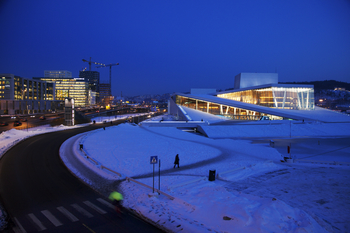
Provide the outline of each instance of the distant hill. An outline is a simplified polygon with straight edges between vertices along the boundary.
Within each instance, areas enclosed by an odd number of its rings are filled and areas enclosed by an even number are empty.
[[[331,89],[332,90],[337,87],[340,88],[345,88],[346,90],[350,90],[350,83],[343,82],[332,80],[324,80],[326,81],[321,81],[303,82],[278,82],[281,84],[301,84],[310,85],[314,85],[315,92],[316,91],[327,90]]]

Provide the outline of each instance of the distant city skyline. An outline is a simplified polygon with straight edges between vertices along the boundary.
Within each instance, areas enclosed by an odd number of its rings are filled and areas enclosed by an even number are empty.
[[[192,88],[211,88],[222,89],[234,87],[234,77],[241,72],[278,73],[279,82],[292,82],[334,80],[345,82],[350,82],[350,2],[345,0],[334,1],[298,0],[292,2],[275,0],[267,1],[250,0],[246,1],[141,1],[137,0],[128,2],[107,1],[97,2],[93,1],[75,2],[64,0],[58,2],[17,0],[17,1],[0,1],[0,46],[1,52],[0,73],[11,73],[25,78],[42,77],[45,70],[67,70],[72,72],[72,77],[79,77],[79,71],[90,67],[83,59],[105,64],[120,63],[112,68],[112,94],[118,96],[123,92],[123,96],[132,96],[148,94],[158,94],[188,91]],[[98,68],[93,63],[90,70],[100,72],[100,83],[109,83],[109,68]]]

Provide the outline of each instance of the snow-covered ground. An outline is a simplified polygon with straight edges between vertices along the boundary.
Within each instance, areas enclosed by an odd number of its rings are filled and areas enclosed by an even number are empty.
[[[80,139],[86,153],[107,167],[122,174],[122,178],[131,177],[143,183],[153,187],[153,167],[150,163],[150,156],[158,156],[161,162],[161,178],[160,189],[176,199],[172,200],[163,195],[151,197],[152,190],[133,182],[123,181],[119,187],[124,196],[124,206],[133,210],[172,232],[202,232],[206,231],[229,232],[348,232],[349,228],[348,218],[350,217],[348,196],[350,192],[350,166],[298,163],[292,164],[279,162],[284,155],[280,151],[286,141],[281,139],[276,141],[275,148],[270,147],[268,141],[220,139],[210,139],[197,134],[182,131],[175,128],[141,127],[130,124],[122,124],[107,129],[91,132]],[[350,150],[345,140],[339,142],[333,138],[328,139],[322,138],[315,142],[290,140],[293,145],[294,155],[301,158],[311,155],[313,160],[320,159],[334,161],[335,150],[342,155],[335,158],[345,160],[339,162],[350,162]],[[218,175],[215,181],[208,181],[209,170],[215,170]],[[173,168],[176,153],[180,155],[180,168]],[[96,167],[98,173],[111,180],[111,174]],[[155,188],[158,188],[158,165],[155,165]],[[255,137],[255,132],[248,126],[245,134]],[[273,127],[274,135],[282,131],[277,127]],[[344,128],[339,125],[338,132],[342,132]],[[308,127],[305,132],[311,133],[312,128]],[[319,125],[313,130],[321,130]]]
[[[152,190],[132,182],[122,181],[120,189],[124,196],[124,206],[133,210],[172,232],[203,232],[207,231],[222,232],[349,232],[350,203],[348,197],[350,193],[350,167],[341,165],[298,163],[281,163],[280,160],[287,144],[294,143],[291,150],[294,154],[298,153],[297,158],[311,156],[314,161],[322,156],[322,160],[334,161],[334,158],[350,162],[350,151],[347,139],[341,140],[332,137],[319,139],[317,141],[294,139],[289,142],[284,139],[275,140],[275,148],[270,147],[268,141],[256,140],[210,139],[197,134],[181,131],[175,128],[140,127],[132,124],[122,124],[93,132],[82,136],[79,142],[83,142],[85,152],[105,166],[122,174],[122,178],[131,177],[152,187],[153,179],[153,167],[150,163],[150,156],[158,156],[161,162],[161,178],[160,189],[176,199],[172,200],[163,195],[152,196]],[[15,136],[24,133],[15,131],[3,133],[0,137],[0,143],[11,138],[17,140],[24,136]],[[90,166],[107,179],[120,179],[95,166]],[[218,175],[215,181],[208,181],[209,170],[215,170]],[[176,153],[180,155],[180,168],[172,168]],[[155,167],[155,187],[158,188],[158,163]],[[254,130],[247,130],[251,136],[254,137]],[[78,150],[77,154],[81,159],[85,159]],[[344,131],[339,124],[339,132]],[[109,121],[105,118],[96,121]],[[279,129],[274,127],[277,134]]]

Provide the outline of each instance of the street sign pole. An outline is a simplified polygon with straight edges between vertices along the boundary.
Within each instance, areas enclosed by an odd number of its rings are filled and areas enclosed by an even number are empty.
[[[158,186],[158,190],[160,190],[160,169],[161,165],[161,161],[159,158],[159,179]],[[158,194],[160,195],[159,191]]]
[[[155,164],[159,163],[158,162],[158,156],[151,156],[150,159],[150,164],[153,164],[153,194],[154,192],[154,183],[155,169]]]
[[[155,164],[153,164],[153,194],[154,192],[154,172]]]

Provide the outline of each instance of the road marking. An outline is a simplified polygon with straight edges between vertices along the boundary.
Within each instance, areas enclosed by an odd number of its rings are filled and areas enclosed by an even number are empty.
[[[101,214],[106,214],[107,212],[97,206],[92,203],[88,201],[85,201],[84,204],[85,204],[91,208],[95,210]]]
[[[15,228],[17,227],[13,228],[14,232],[18,233],[16,232],[21,233],[26,233],[26,231],[25,230],[17,219],[16,216],[14,219],[16,223],[20,229],[20,231],[17,230],[19,229]]]
[[[52,213],[47,210],[41,211],[41,212],[44,216],[45,214],[45,217],[49,219],[56,227],[62,225],[62,224],[56,217],[52,215]]]
[[[28,214],[29,218],[36,224],[39,229],[39,231],[46,230],[46,228],[35,215],[31,213],[32,214]]]
[[[76,204],[72,204],[71,206],[77,210],[79,212],[89,218],[93,217],[93,215],[78,205]]]
[[[86,225],[84,224],[82,224],[82,225],[92,232],[95,233],[95,231],[94,231]]]
[[[56,208],[69,219],[73,222],[79,221],[79,219],[66,209],[63,207],[61,206]]]
[[[112,209],[116,209],[114,208],[116,207],[109,202],[101,198],[99,198],[96,200],[108,207]]]

